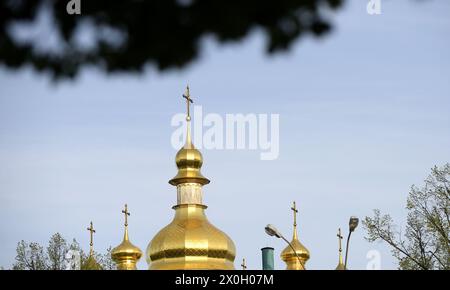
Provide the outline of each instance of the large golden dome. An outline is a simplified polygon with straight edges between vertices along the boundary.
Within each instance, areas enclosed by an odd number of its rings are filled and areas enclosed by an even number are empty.
[[[148,245],[146,253],[146,258],[150,269],[160,270],[169,269],[234,269],[235,249],[234,243],[225,233],[218,229],[209,222],[204,212],[207,207],[202,203],[202,187],[210,182],[200,171],[203,163],[202,155],[191,142],[189,106],[191,101],[188,88],[184,96],[187,102],[187,113],[186,121],[187,129],[186,142],[176,155],[177,175],[168,182],[177,187],[177,205],[173,207],[175,215],[171,223],[158,232]]]
[[[224,233],[211,224],[207,219],[204,212],[207,207],[203,205],[187,204],[174,206],[175,211],[175,216],[172,222],[164,228],[156,235],[148,246],[146,255],[150,266],[149,269],[156,269],[160,270],[169,269],[234,269],[235,247],[233,241]]]

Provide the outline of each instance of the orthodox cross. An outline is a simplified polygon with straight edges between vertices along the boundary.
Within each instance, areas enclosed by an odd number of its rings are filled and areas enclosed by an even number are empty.
[[[186,116],[187,121],[190,121],[191,117],[190,116],[190,104],[193,103],[193,100],[192,100],[190,95],[189,86],[186,87],[186,91],[183,95],[183,99],[184,98],[186,99],[187,107],[187,118]]]
[[[247,268],[245,261],[245,259],[244,257],[242,264],[241,263],[242,270],[246,270]]]
[[[296,203],[294,200],[293,205],[293,207],[291,207],[292,212],[293,210],[294,218],[294,227],[298,226],[297,225],[297,220],[296,216],[297,218],[298,209],[296,207]]]
[[[342,242],[343,236],[341,234],[341,230],[339,227],[337,237],[338,237],[339,243],[339,253],[343,252],[342,251],[341,240]]]
[[[96,232],[93,226],[92,220],[90,223],[90,227],[87,228],[88,231],[90,231],[90,254],[94,253],[93,252],[93,234]]]
[[[125,204],[125,208],[126,209],[122,210],[123,215],[124,213],[125,219],[125,227],[129,226],[128,225],[128,216],[130,216],[130,213],[127,208],[127,204]]]

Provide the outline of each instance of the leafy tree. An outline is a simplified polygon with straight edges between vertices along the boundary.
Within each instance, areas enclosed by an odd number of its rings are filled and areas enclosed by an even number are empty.
[[[112,249],[111,245],[110,247],[107,248],[106,253],[101,256],[100,263],[101,264],[103,269],[106,270],[116,270],[117,268],[115,263],[112,259],[111,255]]]
[[[220,42],[239,41],[243,40],[256,29],[264,33],[267,40],[267,51],[271,53],[288,49],[295,40],[305,35],[320,36],[329,31],[331,26],[327,17],[328,11],[340,8],[344,0],[285,0],[271,1],[251,0],[241,1],[219,0],[155,0],[151,1],[105,0],[88,1],[81,0],[81,15],[69,15],[66,9],[69,1],[49,0],[0,1],[0,63],[10,68],[19,68],[30,64],[39,71],[48,71],[55,77],[75,77],[82,65],[93,65],[107,72],[140,72],[147,64],[151,64],[160,70],[183,67],[198,57],[204,37],[209,36]],[[17,29],[30,33],[39,26],[36,20],[38,15],[46,15],[51,27],[45,27],[41,31],[46,33],[45,39],[34,37],[18,37]],[[94,34],[89,45],[82,45],[79,40],[80,31],[83,27]],[[49,33],[58,41],[55,47],[46,47]]]
[[[13,270],[44,270],[49,269],[48,264],[48,260],[42,246],[37,243],[27,243],[23,240],[18,243],[16,251],[17,253],[16,258],[16,262],[13,266]]]
[[[107,270],[112,270],[116,269],[115,265],[111,258],[111,247],[108,248],[106,253],[102,254],[95,252],[93,254],[93,259],[89,259],[89,255],[86,254],[74,238],[70,246],[63,237],[59,233],[55,233],[50,239],[45,252],[43,247],[36,242],[28,243],[22,240],[18,244],[16,250],[16,261],[11,269],[16,270],[62,270],[66,269],[66,256],[69,250],[79,253],[80,259],[80,269],[89,268],[93,266],[97,266],[97,260],[99,268]]]
[[[366,217],[363,223],[367,231],[367,235],[366,239],[371,242],[379,240],[385,242],[391,246],[393,255],[398,261],[400,269],[417,270],[443,269],[450,270],[450,222],[449,218],[450,204],[450,164],[448,163],[440,168],[435,166],[432,170],[431,175],[425,180],[425,184],[421,189],[413,185],[409,193],[406,208],[408,212],[405,231],[403,235],[394,224],[392,218],[387,214],[382,216],[379,210],[374,210],[374,217]]]
[[[58,232],[51,237],[49,244],[47,248],[47,252],[49,265],[49,269],[52,270],[64,270],[65,268],[65,257],[69,249],[65,240]]]

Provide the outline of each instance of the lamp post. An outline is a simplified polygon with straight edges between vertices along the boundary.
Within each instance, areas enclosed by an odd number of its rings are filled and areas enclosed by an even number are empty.
[[[345,261],[344,265],[344,269],[347,269],[347,261],[348,257],[349,243],[352,232],[356,229],[357,225],[358,227],[359,220],[357,217],[353,216],[351,216],[349,222],[349,233],[347,238],[346,247]]]
[[[283,239],[290,247],[293,251],[303,268],[305,268],[303,263],[300,257],[297,253],[295,249],[291,243],[276,229],[276,227],[270,224],[268,224],[265,228],[265,232],[270,236],[275,236],[275,237]]]

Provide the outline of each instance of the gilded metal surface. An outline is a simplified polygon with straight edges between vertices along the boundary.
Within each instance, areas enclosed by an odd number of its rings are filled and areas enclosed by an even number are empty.
[[[193,101],[190,96],[189,87],[187,87],[186,93],[182,96],[186,99],[187,105],[187,114],[186,118],[187,128],[187,132],[185,145],[180,149],[176,155],[176,163],[178,170],[178,174],[168,182],[175,186],[182,183],[195,182],[204,185],[209,183],[210,181],[201,174],[200,169],[203,163],[203,159],[202,155],[199,150],[196,149],[192,143],[191,137],[190,122],[191,119],[190,114],[190,105]]]
[[[184,147],[180,149],[176,155],[176,163],[178,170],[177,175],[169,181],[170,184],[175,186],[182,183],[198,183],[204,185],[209,183],[210,181],[202,175],[200,170],[203,163],[202,155],[199,150],[196,149],[190,141]]]
[[[149,269],[161,270],[170,269],[234,269],[235,247],[233,241],[224,233],[212,225],[207,219],[204,212],[207,206],[192,204],[174,205],[175,212],[175,216],[172,222],[160,231],[158,233],[149,244],[146,255],[149,263]]]
[[[342,240],[343,238],[341,234],[341,230],[339,227],[337,237],[338,237],[339,249],[339,258],[337,268],[336,266],[335,270],[346,270],[343,262],[342,253]]]
[[[80,269],[83,270],[102,270],[102,269],[101,265],[97,262],[93,255],[90,255],[82,264],[81,266],[80,264]]]
[[[136,270],[136,264],[142,256],[142,251],[137,247],[132,244],[129,239],[128,230],[128,217],[130,214],[127,208],[127,205],[125,205],[125,209],[121,211],[123,212],[125,217],[125,228],[123,240],[121,244],[113,249],[111,253],[111,256],[117,266],[117,269],[122,270]]]
[[[169,269],[234,269],[235,249],[233,241],[224,233],[211,224],[207,219],[205,213],[206,206],[202,204],[202,186],[211,182],[200,173],[203,161],[202,155],[194,146],[191,141],[190,124],[191,120],[189,106],[193,102],[190,96],[189,87],[183,96],[186,100],[187,106],[187,114],[186,118],[187,126],[186,144],[176,154],[177,175],[168,182],[177,187],[177,205],[173,207],[175,215],[171,223],[158,232],[147,247],[146,258],[150,269],[164,270]]]
[[[287,266],[286,270],[305,270],[304,266],[306,262],[310,257],[310,254],[307,248],[298,240],[297,225],[297,221],[296,217],[298,212],[294,201],[292,209],[294,214],[294,222],[293,237],[291,243],[293,249],[288,245],[281,253],[281,259],[285,262]]]

